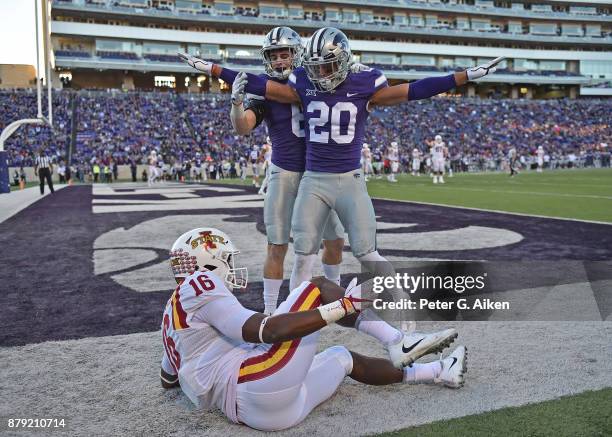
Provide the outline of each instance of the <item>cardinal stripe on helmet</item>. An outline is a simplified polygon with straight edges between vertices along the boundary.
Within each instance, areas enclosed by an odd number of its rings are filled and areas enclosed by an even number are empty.
[[[261,379],[270,375],[282,369],[291,359],[300,343],[301,339],[274,344],[266,353],[249,358],[242,363],[239,373],[238,383],[246,382]],[[296,312],[309,310],[319,306],[321,298],[320,290],[314,284],[309,284],[300,294],[288,312]]]

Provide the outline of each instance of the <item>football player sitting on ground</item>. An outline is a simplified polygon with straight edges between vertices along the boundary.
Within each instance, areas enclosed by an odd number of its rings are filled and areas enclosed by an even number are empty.
[[[235,266],[238,250],[223,232],[210,228],[198,228],[181,235],[172,246],[170,253],[170,265],[178,286],[170,298],[163,313],[162,332],[164,351],[161,362],[161,385],[167,389],[179,387],[195,405],[204,408],[218,407],[231,421],[265,431],[286,429],[300,423],[315,407],[331,397],[346,376],[363,383],[372,385],[432,383],[458,388],[463,385],[466,368],[466,347],[460,346],[445,359],[428,363],[414,363],[419,357],[443,350],[457,337],[456,330],[450,329],[435,333],[404,336],[395,328],[378,318],[370,308],[362,309],[361,288],[354,280],[346,291],[331,281],[319,277],[303,283],[293,290],[271,317],[244,308],[230,290],[246,287],[248,271]],[[364,356],[337,345],[316,353],[321,328],[332,323],[354,328],[379,340],[389,351],[389,360]]]

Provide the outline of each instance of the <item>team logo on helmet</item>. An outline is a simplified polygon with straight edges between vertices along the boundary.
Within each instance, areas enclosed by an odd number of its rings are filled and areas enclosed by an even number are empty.
[[[200,236],[196,238],[191,241],[191,246],[194,250],[198,245],[202,245],[208,249],[217,249],[217,244],[215,243],[225,244],[225,239],[221,236],[213,234],[211,231],[203,231],[199,233]]]

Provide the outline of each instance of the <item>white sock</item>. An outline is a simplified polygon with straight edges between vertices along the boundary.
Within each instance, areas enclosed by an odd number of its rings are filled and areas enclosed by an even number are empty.
[[[280,287],[281,287],[283,280],[281,279],[275,279],[263,278],[264,289],[263,294],[265,308],[264,313],[268,315],[272,314],[276,310]]]
[[[336,283],[338,285],[340,285],[340,264],[331,265],[329,264],[322,263],[325,277],[329,280]]]
[[[396,344],[402,340],[403,336],[402,332],[381,319],[375,313],[375,312],[368,308],[362,311],[357,318],[355,325],[355,328],[359,331],[375,338],[384,345]],[[354,296],[359,298],[361,296]]]
[[[435,361],[428,363],[413,363],[411,367],[404,367],[404,373],[403,382],[409,384],[430,383],[434,382],[434,379],[438,377],[442,369],[440,361]]]
[[[311,255],[307,255],[295,254],[295,259],[294,264],[291,275],[290,282],[290,292],[296,288],[305,281],[309,281],[312,277],[312,271],[314,263],[317,258],[316,254]]]

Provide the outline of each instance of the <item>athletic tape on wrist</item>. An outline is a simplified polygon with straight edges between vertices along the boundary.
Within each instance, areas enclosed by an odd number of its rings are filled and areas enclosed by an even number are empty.
[[[325,305],[318,307],[318,309],[323,319],[328,325],[337,321],[341,319],[347,315],[355,313],[356,311],[350,299],[346,297],[343,298]]]

